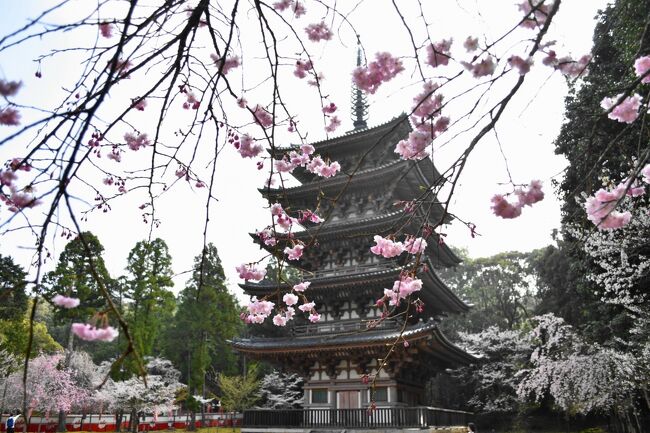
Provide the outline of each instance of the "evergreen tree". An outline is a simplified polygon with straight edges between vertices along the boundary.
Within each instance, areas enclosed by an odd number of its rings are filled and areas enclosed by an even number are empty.
[[[129,275],[118,284],[119,293],[123,293],[125,317],[129,326],[138,352],[142,357],[161,354],[160,338],[162,334],[161,330],[172,320],[175,303],[175,298],[170,289],[173,285],[172,260],[165,242],[158,238],[152,241],[141,241],[136,244],[129,254],[126,269]],[[134,359],[127,364],[135,372]]]
[[[21,320],[27,308],[27,295],[25,291],[26,282],[25,281],[26,274],[20,266],[16,265],[11,257],[0,255],[0,320]]]

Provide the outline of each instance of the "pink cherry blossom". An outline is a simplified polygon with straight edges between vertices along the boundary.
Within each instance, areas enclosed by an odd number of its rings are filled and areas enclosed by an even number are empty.
[[[256,232],[257,235],[264,244],[268,246],[274,246],[277,244],[277,240],[274,236],[272,230],[268,229]]]
[[[239,277],[245,280],[255,281],[259,281],[263,279],[266,274],[266,269],[258,269],[256,265],[246,264],[242,264],[236,267]]]
[[[283,0],[273,3],[273,5],[274,9],[281,12],[287,9],[288,8],[293,4],[293,0]]]
[[[384,52],[376,53],[376,60],[372,62],[366,67],[358,67],[353,72],[353,81],[358,88],[369,93],[374,94],[382,83],[389,81],[404,70],[401,60],[393,57],[390,53]]]
[[[588,65],[591,60],[591,56],[587,55],[584,55],[577,61],[568,56],[557,59],[555,63],[555,67],[561,71],[565,75],[572,78],[576,78],[582,75],[586,74]]]
[[[57,306],[69,309],[77,307],[80,303],[80,299],[68,297],[58,294],[52,298],[52,302]]]
[[[22,85],[22,82],[8,81],[0,79],[0,96],[7,97],[16,95]]]
[[[200,102],[192,92],[185,92],[186,94],[186,101],[187,102],[183,103],[183,108],[187,110],[189,109],[198,110],[200,106]]]
[[[313,69],[313,65],[311,61],[307,61],[297,60],[296,63],[294,73],[295,76],[302,79],[306,77],[308,72],[309,71]]]
[[[518,196],[519,202],[522,207],[525,205],[529,206],[540,201],[544,199],[544,193],[542,190],[542,185],[541,181],[537,180],[532,180],[528,190],[518,189],[514,192]]]
[[[306,13],[306,8],[305,8],[303,3],[297,2],[295,2],[295,4],[293,8],[294,14],[296,18],[300,18],[302,16]]]
[[[124,135],[124,139],[129,148],[134,151],[138,151],[141,148],[143,148],[151,144],[148,138],[146,133],[136,135],[131,133],[127,133]]]
[[[544,4],[544,0],[524,0],[519,6],[519,10],[524,13],[524,19],[521,24],[521,27],[533,29],[538,26],[541,26],[545,24],[547,17],[550,11],[550,4]]]
[[[294,307],[287,307],[285,311],[285,316],[287,319],[288,320],[292,320],[295,315],[295,311]]]
[[[246,108],[248,101],[243,97],[241,97],[237,99],[237,105],[241,108]]]
[[[640,77],[645,76],[640,82],[646,84],[650,83],[650,74],[646,75],[650,69],[650,56],[642,56],[644,57],[637,58],[634,64],[636,77]]]
[[[517,55],[513,55],[507,60],[510,66],[518,70],[519,75],[524,75],[528,73],[533,63],[532,57],[525,60]]]
[[[283,302],[288,306],[296,305],[299,299],[297,295],[290,293],[288,293],[283,296]]]
[[[247,310],[249,314],[246,319],[247,322],[252,323],[263,323],[266,318],[271,314],[275,305],[274,303],[269,301],[263,300],[259,300],[254,295],[250,300],[247,306]]]
[[[464,40],[463,46],[466,50],[466,51],[470,53],[476,51],[478,47],[478,38],[474,38],[470,36],[469,35],[465,41]]]
[[[283,214],[276,217],[276,222],[279,226],[285,230],[290,230],[292,225],[293,225],[294,219],[286,214]]]
[[[395,281],[392,290],[400,295],[398,296],[403,299],[410,295],[410,294],[420,290],[423,284],[421,280],[419,279],[406,276],[401,278],[400,280]]]
[[[71,327],[73,333],[83,340],[90,341],[104,341],[109,342],[114,340],[120,333],[114,328],[110,326],[103,328],[97,328],[91,325],[82,323],[73,323]]]
[[[404,250],[411,254],[418,254],[424,252],[427,246],[427,241],[420,237],[416,238],[412,236],[408,236],[404,243]]]
[[[276,314],[273,318],[273,323],[274,325],[283,327],[286,326],[287,320],[288,320],[287,317],[284,316],[280,314]]]
[[[628,224],[632,216],[629,211],[619,212],[615,210],[616,204],[624,195],[626,191],[627,181],[623,181],[611,191],[602,188],[597,191],[594,196],[588,198],[585,204],[588,219],[600,229],[618,229]]]
[[[301,152],[306,155],[310,155],[314,153],[315,149],[314,146],[307,144],[305,144],[300,146]]]
[[[295,151],[291,151],[289,155],[289,160],[292,165],[296,167],[301,166],[305,166],[310,162],[310,158],[309,155],[308,155],[301,153],[300,154]]]
[[[443,95],[434,93],[438,88],[438,84],[427,82],[423,86],[423,91],[414,98],[413,111],[411,116],[411,120],[415,127],[422,132],[428,132],[434,139],[438,132],[440,132],[433,122],[434,118],[440,116],[440,111],[442,107]],[[445,126],[443,130],[447,128]]]
[[[479,78],[485,76],[492,75],[496,69],[496,65],[492,57],[488,55],[488,57],[482,60],[478,63],[461,62],[465,68],[471,72],[474,78]]]
[[[310,222],[317,224],[323,222],[323,219],[321,218],[316,214],[308,210],[303,210],[305,211],[301,211],[301,216],[299,220],[301,223],[309,221]]]
[[[391,240],[375,234],[374,239],[376,245],[371,247],[370,250],[374,254],[382,256],[385,258],[390,258],[395,257],[399,255],[404,251],[404,245],[400,242],[395,242]]]
[[[15,126],[20,124],[20,115],[18,111],[10,107],[0,108],[0,125]]]
[[[303,281],[305,282],[302,282],[293,286],[293,290],[297,292],[303,292],[308,289],[309,285],[310,287],[311,282],[307,281]]]
[[[399,154],[403,159],[420,160],[429,156],[429,152],[426,149],[431,141],[430,133],[417,130],[410,132],[408,140],[402,140],[396,145],[395,152]]]
[[[144,111],[147,105],[147,103],[146,99],[135,99],[133,102],[132,107],[139,111]]]
[[[448,64],[450,56],[450,52],[449,52],[452,42],[452,38],[447,40],[442,40],[438,42],[432,44],[427,47],[427,64],[433,67],[443,66]]]
[[[496,216],[499,216],[505,219],[510,219],[515,218],[521,215],[522,206],[518,203],[513,204],[508,202],[504,196],[500,194],[495,194],[491,200],[492,202],[491,208]]]
[[[8,209],[12,212],[17,212],[23,209],[32,208],[43,203],[38,199],[31,194],[25,192],[17,191],[13,190],[10,196],[3,199],[7,203]]]
[[[317,169],[316,173],[322,177],[327,178],[335,176],[340,170],[340,165],[337,161],[333,161],[328,164],[323,164]]]
[[[112,24],[107,22],[106,22],[99,24],[99,29],[102,36],[102,37],[107,38],[111,38],[113,34],[112,35],[113,28]]]
[[[324,114],[333,114],[337,109],[337,108],[336,104],[332,103],[325,105],[322,110]]]
[[[247,134],[245,134],[240,138],[238,151],[243,158],[253,158],[258,156],[263,151],[263,147],[259,144],[255,144],[255,142],[251,136]]]
[[[320,314],[316,313],[313,313],[309,315],[309,321],[313,323],[319,322],[321,318]]]
[[[18,178],[16,174],[15,174],[13,170],[0,170],[0,186],[3,186],[2,185],[11,187],[12,186],[14,181]]]
[[[333,35],[331,31],[325,23],[321,21],[320,23],[316,24],[310,24],[304,29],[307,34],[309,39],[314,42],[318,42],[322,40],[330,40]]]
[[[313,302],[308,302],[310,303],[305,303],[299,306],[298,309],[306,313],[312,311],[315,307],[315,303]]]
[[[325,164],[325,163],[320,156],[316,156],[312,158],[311,163],[307,164],[306,169],[310,172],[316,174]]]
[[[333,132],[340,126],[341,122],[337,116],[333,116],[331,117],[330,118],[330,123],[325,127],[326,132]],[[328,177],[330,176],[325,176]]]
[[[304,247],[303,245],[298,244],[293,247],[294,248],[285,247],[284,252],[287,256],[288,260],[299,260],[303,253]]]
[[[284,214],[284,211],[281,204],[279,203],[275,203],[271,205],[270,210],[272,215],[277,216]]]
[[[277,159],[274,163],[274,165],[276,170],[281,173],[290,173],[297,167],[292,162],[287,160],[286,157],[278,161]]]
[[[606,110],[611,110],[608,114],[608,118],[624,123],[632,123],[638,116],[638,111],[642,100],[641,96],[635,93],[635,94],[622,100],[617,106],[616,104],[623,95],[621,94],[611,98],[604,98],[601,102],[601,107]]]
[[[241,65],[239,56],[227,56],[224,61],[222,57],[219,57],[214,53],[210,55],[210,56],[213,61],[218,68],[222,67],[222,74],[225,75],[233,69],[238,67]],[[221,66],[223,62],[223,67]]]
[[[254,117],[256,122],[265,128],[271,127],[273,124],[273,116],[265,109],[259,105],[257,105],[253,110]]]

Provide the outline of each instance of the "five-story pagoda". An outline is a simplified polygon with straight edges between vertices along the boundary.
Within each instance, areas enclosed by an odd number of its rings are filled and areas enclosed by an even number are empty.
[[[466,312],[470,307],[457,297],[436,275],[436,269],[457,265],[459,261],[445,244],[430,229],[445,219],[443,207],[430,196],[418,206],[411,206],[412,200],[427,191],[440,179],[430,157],[417,161],[401,159],[394,151],[396,144],[411,132],[410,121],[405,114],[377,127],[367,128],[365,119],[366,107],[360,90],[353,92],[354,130],[343,136],[311,144],[324,161],[339,161],[340,173],[328,178],[318,177],[301,166],[292,171],[300,186],[281,189],[266,188],[260,191],[272,203],[280,203],[283,209],[316,209],[327,220],[317,224],[306,222],[302,231],[272,247],[256,237],[261,246],[277,253],[284,246],[299,242],[307,246],[299,259],[291,262],[310,283],[306,293],[321,317],[316,323],[292,321],[287,324],[282,336],[242,338],[232,341],[233,348],[250,358],[268,361],[285,370],[300,372],[306,378],[304,406],[310,408],[350,409],[367,407],[373,400],[378,407],[415,406],[423,404],[424,388],[427,379],[448,368],[471,362],[474,358],[448,341],[437,326],[443,315]],[[422,253],[377,254],[376,236],[394,235],[402,239],[407,235],[422,236],[424,230],[427,244]],[[278,282],[270,279],[257,283],[247,282],[241,286],[247,294],[281,304],[283,294],[292,290],[292,282]],[[407,291],[402,299],[397,295],[414,279],[421,281],[421,286]],[[298,146],[274,151],[276,155],[287,154]]]

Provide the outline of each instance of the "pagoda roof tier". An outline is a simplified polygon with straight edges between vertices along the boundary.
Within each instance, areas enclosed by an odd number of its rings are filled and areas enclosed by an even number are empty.
[[[305,276],[305,280],[312,282],[308,290],[309,298],[320,303],[353,299],[362,299],[375,300],[383,295],[383,289],[392,287],[394,282],[398,279],[402,268],[392,261],[380,264],[342,268],[336,270],[316,272],[313,277]],[[425,312],[432,316],[445,313],[461,313],[469,311],[470,306],[459,298],[441,281],[433,270],[431,260],[426,260],[426,266],[417,275],[424,283],[422,289],[414,295],[420,298],[424,302]],[[290,285],[286,284],[278,285],[271,281],[263,281],[259,283],[247,282],[239,285],[248,295],[262,297],[277,290],[286,291],[290,290]]]
[[[339,357],[349,359],[358,356],[367,356],[375,358],[384,358],[391,344],[397,342],[395,349],[399,351],[424,353],[432,357],[442,365],[449,367],[471,364],[476,361],[475,357],[467,353],[449,341],[442,333],[434,321],[408,326],[402,331],[401,327],[390,329],[372,329],[368,331],[329,335],[316,335],[286,338],[259,338],[237,339],[231,341],[232,347],[236,350],[254,358],[286,363],[293,359],[300,359],[304,362],[314,362],[333,357]],[[404,347],[403,341],[408,341],[408,348]]]
[[[338,161],[346,159],[351,155],[362,155],[369,151],[376,153],[386,154],[386,148],[395,146],[397,142],[407,137],[408,134],[412,129],[405,113],[383,124],[370,128],[351,132],[344,135],[316,142],[310,143],[315,149],[315,154],[319,154],[325,158]],[[299,149],[300,145],[292,145],[287,147],[279,147],[274,150],[266,149],[270,154],[274,155],[276,159],[280,159],[291,151]],[[291,174],[301,182],[307,182],[316,179],[315,175],[300,167]]]
[[[403,232],[410,234],[416,234],[421,230],[422,219],[406,213],[402,209],[394,212],[377,215],[371,217],[348,220],[338,220],[308,227],[304,230],[292,233],[292,238],[309,244],[314,238],[322,245],[328,241],[351,239],[363,236],[368,238],[372,242],[370,238],[376,234],[381,235],[387,235],[399,228]],[[443,266],[457,266],[461,261],[445,243],[441,243],[439,236],[433,232],[427,244],[426,253],[436,267]],[[277,247],[269,246],[260,241],[256,234],[251,232],[250,236],[265,249],[272,253],[278,250]],[[432,212],[428,217],[428,223],[434,225],[439,223],[441,214]],[[283,243],[288,240],[278,235],[278,241]],[[444,222],[449,223],[450,218],[446,217]]]
[[[340,193],[344,188],[350,191],[362,189],[376,190],[381,187],[395,184],[397,198],[406,199],[411,199],[422,193],[421,187],[429,188],[440,175],[429,158],[425,158],[419,161],[399,160],[392,161],[382,165],[357,172],[352,176],[341,173],[333,177],[288,188],[259,188],[260,193],[267,199],[279,201],[286,207],[286,199],[310,198],[315,203],[320,192],[327,193],[333,195]]]

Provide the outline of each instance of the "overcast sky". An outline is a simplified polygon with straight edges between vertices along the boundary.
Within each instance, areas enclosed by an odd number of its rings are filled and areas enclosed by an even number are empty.
[[[480,144],[470,159],[450,210],[476,225],[480,236],[473,239],[465,226],[456,223],[446,231],[448,244],[467,249],[473,258],[511,250],[528,251],[551,244],[550,232],[560,226],[559,204],[550,185],[552,179],[560,175],[567,162],[554,155],[553,141],[562,123],[563,101],[567,89],[565,78],[542,67],[534,68],[527,80],[530,85],[514,100],[497,128],[503,152],[503,156],[492,135]],[[215,194],[219,201],[213,206],[208,238],[219,250],[231,288],[241,298],[235,266],[241,263],[258,260],[263,254],[247,234],[268,225],[268,212],[257,190],[264,182],[264,173],[255,170],[255,163],[241,158],[232,148],[226,148],[219,156]],[[517,20],[519,15],[514,1],[448,1],[426,2],[432,40],[454,37],[458,46],[467,35],[492,37]],[[201,250],[205,201],[205,191],[186,188],[160,202],[158,211],[163,217],[161,226],[153,231],[153,236],[163,238],[170,246],[178,291],[187,279],[182,273],[190,269],[193,259]],[[136,242],[148,237],[149,227],[142,223],[138,202],[125,200],[109,214],[92,214],[83,227],[97,234],[106,249],[105,260],[112,275],[116,277],[123,273],[128,253]],[[347,46],[337,47],[336,39],[322,47],[311,46],[317,63],[320,59],[331,99],[339,105],[343,124],[337,134],[353,129],[347,115],[350,89],[350,75],[355,58],[354,35],[342,26],[335,36]],[[378,51],[409,54],[408,36],[396,23],[394,9],[383,10],[375,0],[364,2],[347,16],[356,24],[368,56]],[[590,52],[595,12],[608,3],[604,0],[564,0],[549,37],[561,41],[562,51],[578,56]],[[50,97],[55,100],[61,89],[52,87],[51,81],[34,79],[34,59],[44,48],[41,41],[35,41],[22,48],[0,54],[0,78],[24,80],[23,98]],[[533,179],[544,181],[545,200],[525,210],[519,219],[502,221],[490,212],[490,198],[496,193],[509,192],[506,167],[506,160],[514,183],[526,183]],[[370,98],[369,126],[383,123],[411,108],[411,99],[420,90],[396,83],[382,89]],[[3,33],[16,28],[42,6],[43,2],[32,0],[19,2],[3,1],[0,25]],[[25,235],[12,235],[0,240],[0,253],[14,256],[21,265],[28,267],[33,238]],[[464,143],[451,142],[435,153],[433,162],[439,167],[445,167]],[[308,132],[310,140],[323,140],[322,117],[301,119]],[[78,65],[67,64],[49,68],[43,73],[63,80]],[[7,145],[0,149],[0,158],[4,160],[22,154],[24,143]],[[297,87],[286,91],[299,104],[308,88]],[[55,258],[62,251],[64,244],[59,242],[51,248]],[[0,212],[1,222],[8,217],[4,207]],[[7,127],[0,127],[0,138],[7,133]],[[255,24],[241,22],[245,40],[245,26]]]

